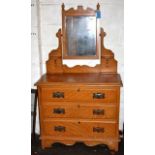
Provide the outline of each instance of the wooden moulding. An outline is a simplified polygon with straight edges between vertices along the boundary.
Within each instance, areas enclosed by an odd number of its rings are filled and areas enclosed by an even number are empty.
[[[78,6],[77,9],[71,8],[67,10],[65,10],[65,6],[66,5],[62,4],[62,14],[65,16],[75,16],[79,15],[77,16],[83,15],[81,16],[85,15],[89,15],[90,17],[90,15],[95,16],[96,14],[95,10],[91,9],[93,8],[88,8],[84,9],[83,6]],[[96,8],[99,10],[99,7]]]
[[[62,33],[61,29],[59,29],[56,35],[58,39],[58,48],[54,50],[52,50],[49,54],[49,58],[46,62],[46,66],[47,74],[67,73],[102,73],[113,74],[117,73],[117,62],[114,58],[114,53],[110,50],[105,48],[104,45],[104,38],[106,34],[103,29],[102,27],[100,31],[101,50],[101,63],[97,65],[94,67],[90,67],[85,65],[83,66],[78,65],[71,68],[66,65],[63,65],[62,58]]]

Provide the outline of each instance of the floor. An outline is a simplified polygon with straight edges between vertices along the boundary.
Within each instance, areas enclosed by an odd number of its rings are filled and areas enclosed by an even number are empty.
[[[62,144],[58,143],[55,143],[52,148],[47,149],[43,150],[41,149],[40,144],[39,136],[37,134],[36,137],[31,143],[32,144],[31,151],[31,155],[112,155],[107,147],[102,145],[103,146],[97,145],[99,146],[89,147],[87,146],[82,143],[76,143],[75,145],[71,146],[66,146]],[[124,140],[122,139],[119,145],[119,151],[113,155],[124,155]]]

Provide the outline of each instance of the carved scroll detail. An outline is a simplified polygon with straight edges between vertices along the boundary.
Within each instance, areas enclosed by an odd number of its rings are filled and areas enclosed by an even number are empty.
[[[78,6],[76,9],[72,8],[71,8],[67,10],[65,10],[65,7],[63,3],[62,6],[62,10],[65,15],[73,14],[71,15],[77,14],[75,15],[79,14],[83,15],[83,14],[87,15],[85,14],[91,15],[89,14],[95,15],[96,11],[91,8],[88,8],[84,9],[83,6]]]
[[[110,150],[114,150],[117,151],[117,147],[118,143],[116,140],[110,140],[106,139],[102,141],[85,140],[82,141],[84,145],[85,144],[87,146],[91,146],[89,147],[100,145],[104,144],[103,145],[105,146],[105,142],[107,146],[108,144],[108,146]],[[55,143],[55,141],[62,144],[66,145],[71,146],[76,144],[76,140],[60,140],[58,141],[50,139],[43,139],[42,142],[42,147],[45,148],[49,148],[51,146]]]

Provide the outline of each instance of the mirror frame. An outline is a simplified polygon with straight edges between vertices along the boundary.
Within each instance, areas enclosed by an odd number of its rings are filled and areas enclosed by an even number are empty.
[[[88,9],[84,10],[83,6],[78,6],[76,10],[73,8],[68,9],[70,10],[65,10],[65,7],[63,3],[62,6],[62,48],[63,48],[62,52],[63,56],[62,55],[63,59],[99,59],[100,51],[100,31],[99,18],[96,17],[96,14],[100,7],[98,3],[97,7],[97,10],[94,10],[90,8],[86,8]],[[96,55],[92,56],[94,55],[80,56],[69,56],[67,52],[67,45],[66,28],[66,17],[68,16],[95,16],[96,18]]]

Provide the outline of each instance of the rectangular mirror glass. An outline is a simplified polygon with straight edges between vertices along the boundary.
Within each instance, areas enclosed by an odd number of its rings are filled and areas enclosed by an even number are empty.
[[[66,51],[68,56],[95,56],[96,54],[96,16],[66,16]]]

